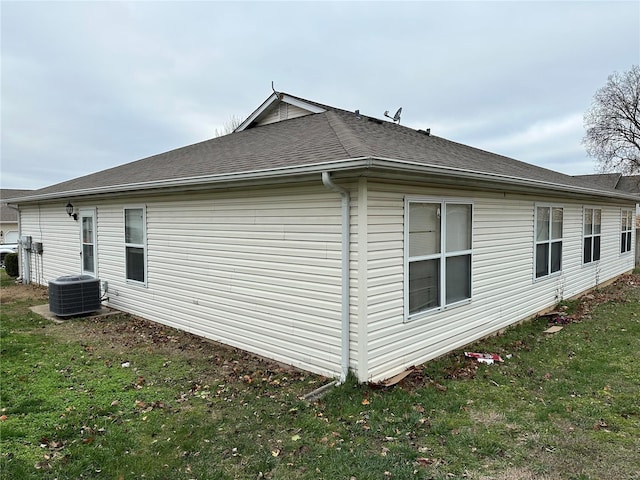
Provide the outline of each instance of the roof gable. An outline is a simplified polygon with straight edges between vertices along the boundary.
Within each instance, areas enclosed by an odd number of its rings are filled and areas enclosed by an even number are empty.
[[[275,92],[259,107],[244,120],[233,132],[236,133],[257,126],[264,125],[316,113],[322,113],[327,110],[318,104],[283,93]]]

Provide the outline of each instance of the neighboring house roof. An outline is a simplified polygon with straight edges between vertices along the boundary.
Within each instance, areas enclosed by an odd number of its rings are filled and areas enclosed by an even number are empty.
[[[586,183],[589,183],[600,188],[611,189],[615,189],[619,181],[623,174],[617,173],[610,173],[608,174],[598,174],[576,175],[574,178],[580,179]]]
[[[625,191],[640,194],[640,175],[635,175],[633,176],[622,176],[620,179],[616,188]],[[636,216],[636,228],[640,229],[640,214]],[[636,208],[636,212],[640,213],[640,201],[639,201]]]
[[[34,191],[32,190],[8,189],[0,189],[0,221],[7,223],[16,222],[17,224],[18,219],[17,212],[14,208],[10,208],[7,204],[5,200],[10,198],[12,199],[24,196]]]
[[[266,179],[279,176],[318,172],[324,170],[346,170],[358,168],[376,168],[399,172],[424,172],[436,177],[488,181],[539,189],[624,198],[629,199],[632,195],[614,189],[475,148],[390,122],[320,104],[287,94],[275,92],[231,134],[187,146],[37,190],[21,202],[104,193],[123,192],[154,188],[202,185],[223,181]]]
[[[634,194],[640,194],[640,175],[630,176],[625,176],[619,173],[611,173],[607,174],[602,174],[580,175],[573,177],[600,188],[613,189],[617,191],[626,192]]]
[[[616,185],[616,189],[628,192],[640,194],[640,175],[635,175],[633,176],[622,176],[619,180],[618,184]]]

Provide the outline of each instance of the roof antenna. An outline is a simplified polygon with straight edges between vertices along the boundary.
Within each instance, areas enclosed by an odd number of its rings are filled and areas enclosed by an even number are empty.
[[[272,81],[271,84],[272,89],[274,93],[279,98],[277,99],[282,99],[282,94],[276,91],[274,87],[274,81]]]
[[[400,116],[402,111],[402,107],[400,107],[396,112],[392,118],[389,114],[389,110],[385,111],[384,116],[385,116],[392,119],[395,122],[399,124],[400,122],[401,117]]]

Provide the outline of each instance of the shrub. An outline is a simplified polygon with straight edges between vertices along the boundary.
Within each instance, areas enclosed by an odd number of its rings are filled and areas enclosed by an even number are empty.
[[[8,275],[15,278],[19,276],[18,257],[17,253],[7,253],[4,258],[5,270]]]

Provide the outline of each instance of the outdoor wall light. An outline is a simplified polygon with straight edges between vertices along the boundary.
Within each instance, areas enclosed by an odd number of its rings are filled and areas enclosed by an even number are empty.
[[[74,209],[73,205],[69,202],[66,206],[66,213],[76,221],[77,221],[78,217],[77,213],[74,213]]]

